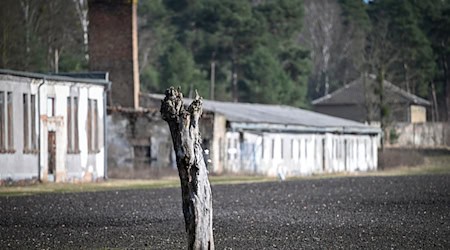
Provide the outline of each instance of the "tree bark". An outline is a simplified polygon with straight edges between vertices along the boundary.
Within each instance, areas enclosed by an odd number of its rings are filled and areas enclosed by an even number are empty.
[[[160,111],[163,118],[169,125],[173,142],[181,185],[182,195],[182,204],[188,241],[188,249],[214,249],[213,233],[212,228],[212,200],[210,184],[208,178],[208,174],[203,157],[199,129],[199,119],[202,113],[202,100],[197,93],[195,98],[188,108],[186,109],[183,103],[183,97],[180,90],[171,87],[165,91],[165,98],[162,102]]]

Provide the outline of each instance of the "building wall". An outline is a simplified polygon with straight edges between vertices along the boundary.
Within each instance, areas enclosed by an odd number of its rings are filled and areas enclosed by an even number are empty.
[[[20,77],[2,76],[0,80],[0,91],[12,91],[14,98],[14,141],[15,153],[0,154],[0,178],[22,179],[39,178],[44,181],[57,181],[92,180],[104,176],[104,160],[103,127],[104,113],[103,86],[80,83],[53,81],[46,81],[41,87],[38,96],[38,87],[44,80]],[[24,145],[24,117],[23,94],[32,94],[36,96],[36,143],[40,142],[38,150],[26,152]],[[78,135],[79,149],[73,152],[68,152],[68,129],[67,124],[68,120],[67,101],[68,96],[78,96]],[[97,100],[98,128],[97,132],[98,146],[94,151],[88,151],[87,130],[87,113],[88,99]],[[56,138],[56,172],[52,175],[48,174],[48,138],[49,132],[55,132]],[[48,97],[54,98],[54,113],[51,117],[48,103]],[[40,164],[37,163],[40,156]],[[38,131],[40,122],[40,131]]]
[[[388,142],[391,146],[404,147],[419,147],[429,148],[450,147],[450,123],[440,122],[426,122],[424,123],[396,123],[391,127],[386,130],[389,131],[394,131],[397,138],[392,138],[392,134]]]
[[[176,174],[176,161],[169,128],[166,122],[162,120],[158,114],[136,111],[129,112],[123,111],[111,111],[107,118],[108,169],[108,176],[112,177],[127,178],[156,178],[164,174]]]
[[[211,172],[213,172],[217,174],[221,174],[224,170],[224,162],[226,154],[223,152],[225,152],[226,130],[226,118],[222,115],[215,113],[214,116],[213,140],[213,144],[211,149],[210,156],[212,160]]]
[[[302,134],[274,133],[230,132],[226,132],[226,155],[224,163],[224,171],[231,173],[245,173],[275,176],[280,172],[288,176],[297,176],[324,173],[366,171],[377,170],[377,138],[369,135],[348,135],[326,134]]]
[[[31,152],[33,151],[26,152],[24,149],[24,136],[23,129],[24,131],[23,117],[24,113],[22,99],[23,94],[36,94],[39,81],[34,81],[27,79],[18,78],[14,77],[0,76],[0,93],[12,92],[13,96],[13,145],[14,143],[13,151],[5,152],[3,149],[0,155],[0,179],[5,179],[10,178],[15,180],[18,179],[25,179],[38,178],[38,158],[37,151]],[[6,114],[6,104],[2,113]],[[3,126],[7,128],[7,123],[5,120]],[[37,134],[37,130],[33,132]]]
[[[343,105],[337,104],[335,105],[314,105],[313,110],[317,112],[346,119],[352,120],[364,123],[368,120],[366,108],[362,105],[353,104]],[[412,105],[410,106],[406,103],[393,103],[389,105],[390,117],[387,119],[391,122],[426,122],[426,108],[422,106]],[[372,118],[372,122],[379,121],[379,111],[375,104],[373,105]]]

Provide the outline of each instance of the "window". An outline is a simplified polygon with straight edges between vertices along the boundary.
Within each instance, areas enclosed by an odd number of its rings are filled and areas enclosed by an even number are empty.
[[[224,149],[223,144],[223,140],[220,136],[219,140],[218,145],[219,143],[218,147],[219,145],[219,160],[220,162],[223,161],[224,156],[223,154],[224,152],[223,147]]]
[[[264,159],[264,149],[265,151],[264,143],[265,139],[263,137],[261,140],[261,159]]]
[[[68,153],[72,152],[73,151],[72,134],[72,113],[72,97],[68,96],[70,97],[67,97],[67,149]]]
[[[79,153],[79,144],[78,123],[78,99],[79,98],[70,96],[68,97],[67,98],[67,149],[68,153]]]
[[[299,155],[299,159],[302,159],[302,141],[300,138],[298,141],[298,147]]]
[[[26,154],[33,153],[37,153],[36,132],[36,102],[35,95],[31,94],[24,93],[22,98],[23,108],[23,152]]]
[[[35,153],[38,147],[37,142],[36,120],[38,119],[36,116],[36,97],[33,93],[31,96],[30,94],[30,98],[31,116],[31,151],[32,149]]]
[[[88,99],[88,105],[87,120],[88,124],[87,128],[88,146],[88,151],[91,153],[97,153],[99,150],[99,142],[98,113],[98,109],[97,100],[92,99]]]
[[[47,100],[47,116],[49,117],[53,117],[55,114],[55,98],[51,97],[48,97]]]
[[[280,142],[281,146],[280,144],[281,148],[281,159],[284,159],[284,139],[280,139]]]
[[[235,153],[236,152],[234,156],[234,159],[238,159],[238,147],[239,143],[238,145],[238,139],[234,139],[234,148],[236,149]]]
[[[294,139],[291,139],[291,159],[294,159]]]
[[[306,138],[304,142],[305,155],[305,159],[309,158],[308,157],[308,149],[307,151],[308,147],[308,141]]]
[[[227,159],[230,160],[231,158],[231,150],[230,152],[231,146],[231,140],[229,137],[227,140],[227,149],[228,147],[227,154]]]
[[[6,125],[5,120],[6,122],[5,113],[5,93],[4,91],[0,91],[0,151],[3,152],[6,148],[5,138],[6,132]]]
[[[135,145],[134,148],[134,159],[136,163],[145,164],[150,164],[151,162],[151,146],[149,145]]]
[[[30,127],[29,120],[29,103],[28,94],[23,94],[23,144],[24,146],[23,147],[24,153],[28,153],[29,151],[29,131]]]
[[[14,126],[13,121],[13,96],[12,92],[8,92],[0,91],[0,153],[14,153],[14,141],[13,130]]]
[[[13,127],[14,126],[13,121],[13,96],[12,92],[7,92],[7,112],[8,116],[7,120],[8,128],[8,148],[9,150],[13,150],[14,146]]]
[[[272,159],[274,159],[275,155],[275,139],[272,139],[271,152]]]

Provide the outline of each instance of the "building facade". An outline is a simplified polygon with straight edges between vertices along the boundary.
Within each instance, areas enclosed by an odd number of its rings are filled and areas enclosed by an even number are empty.
[[[56,75],[49,75],[7,70],[0,70],[0,180],[15,180],[34,179],[42,181],[54,181],[58,182],[73,181],[91,181],[104,177],[107,165],[105,159],[105,126],[106,90],[109,84],[108,79],[90,79]]]
[[[374,75],[362,76],[345,86],[329,94],[317,99],[312,102],[313,110],[317,112],[360,122],[375,124],[380,122],[380,113],[379,109],[380,101],[379,95],[376,94],[380,87]],[[390,123],[419,123],[427,121],[427,107],[431,106],[430,102],[424,99],[403,90],[388,81],[383,81],[384,104],[389,108],[388,117],[386,117]]]
[[[299,176],[328,173],[345,172],[370,171],[377,170],[378,160],[378,144],[381,130],[360,123],[287,106],[224,102],[204,100],[203,105],[204,112],[200,121],[200,130],[204,152],[204,157],[211,173],[216,174],[243,174],[275,176],[281,173],[285,176]],[[141,95],[142,104],[149,107],[157,107],[164,96],[155,94]],[[189,104],[191,100],[185,100],[185,104]],[[167,159],[172,156],[168,153]]]

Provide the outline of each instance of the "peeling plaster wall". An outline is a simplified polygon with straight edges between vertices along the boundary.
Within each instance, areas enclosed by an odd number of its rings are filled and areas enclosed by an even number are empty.
[[[131,113],[116,111],[107,116],[107,126],[108,130],[107,134],[108,154],[108,172],[114,176],[119,176],[133,178],[150,178],[154,177],[154,171],[167,169],[172,170],[176,170],[176,161],[173,152],[172,140],[167,123],[160,118],[159,114],[153,115],[137,112]]]
[[[450,123],[440,122],[427,122],[423,123],[398,123],[391,127],[386,130],[390,132],[392,128],[398,137],[395,141],[392,137],[391,139],[392,143],[391,146],[406,147],[420,147],[429,148],[450,147]]]
[[[224,172],[239,173],[258,174],[271,176],[275,176],[281,172],[287,176],[297,176],[324,173],[344,172],[367,171],[372,171],[377,169],[377,137],[365,135],[309,134],[273,133],[269,132],[258,133],[253,132],[233,132],[231,131],[226,133],[226,157],[224,165]]]
[[[40,79],[33,79],[25,77],[5,76],[0,76],[0,91],[13,91],[14,142],[15,152],[11,154],[0,154],[0,179],[10,178],[14,180],[36,178],[40,175],[43,181],[55,181],[59,182],[70,181],[89,181],[104,177],[103,118],[104,120],[103,108],[105,104],[103,100],[103,86],[83,83],[47,80],[40,89],[40,104],[38,96],[38,86],[44,81]],[[36,134],[40,136],[39,152],[40,156],[40,174],[38,170],[38,154],[24,154],[23,115],[23,93],[36,94],[36,105],[40,106],[40,117],[38,117],[39,108],[36,108]],[[79,153],[67,153],[67,97],[72,94],[75,88],[79,98],[78,110],[78,129]],[[98,129],[99,151],[94,153],[89,153],[87,143],[87,108],[88,98],[97,100],[98,120]],[[56,135],[56,172],[54,176],[48,176],[48,131],[54,131]],[[47,102],[48,97],[55,97],[55,113],[53,117],[48,117]],[[39,121],[41,130],[37,131],[39,127]]]
[[[31,94],[36,94],[38,82],[30,79],[5,76],[0,76],[0,91],[13,93],[13,125],[14,129],[13,133],[14,145],[14,153],[8,152],[0,153],[0,179],[5,179],[10,178],[14,180],[37,178],[38,176],[38,157],[37,153],[26,153],[23,151],[24,147],[23,128],[23,114],[22,96],[24,93]],[[6,104],[3,111],[6,115]]]

